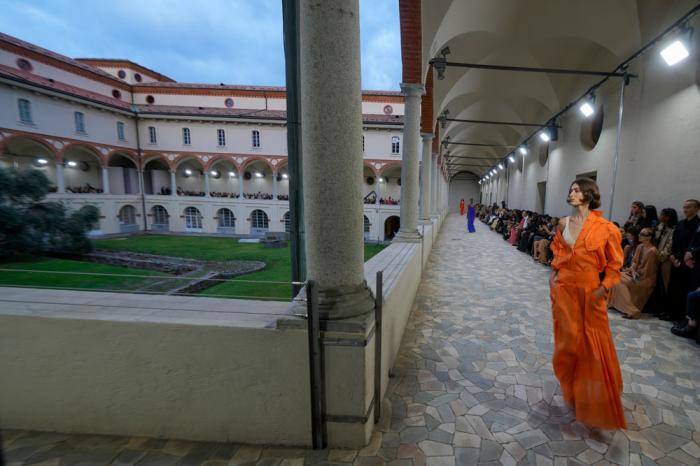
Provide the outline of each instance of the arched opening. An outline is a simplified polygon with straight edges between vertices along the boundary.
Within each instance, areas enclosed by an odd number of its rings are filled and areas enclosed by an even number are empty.
[[[145,194],[154,195],[168,195],[172,194],[171,180],[169,167],[165,161],[159,157],[147,161],[144,167],[144,188]]]
[[[124,205],[120,210],[118,214],[119,223],[120,227],[120,232],[131,232],[138,231],[138,225],[136,221],[137,214],[134,206],[130,205]]]
[[[398,231],[400,227],[400,218],[397,216],[390,216],[385,220],[384,227],[384,240],[389,241],[393,239]]]
[[[115,154],[110,157],[108,164],[109,184],[111,194],[137,194],[140,192],[137,166],[128,156],[121,154]]]
[[[17,137],[9,141],[4,147],[2,154],[0,154],[0,165],[6,168],[29,169],[35,169],[44,173],[51,180],[50,192],[56,192],[58,183],[57,178],[55,158],[54,153],[42,143],[29,138]]]
[[[200,197],[205,196],[205,186],[203,166],[197,159],[192,158],[188,158],[179,163],[176,169],[177,194],[183,196],[191,196]]]
[[[210,191],[210,195],[214,197],[239,198],[240,195],[239,190],[240,177],[237,169],[232,161],[224,159],[218,159],[209,167]]]
[[[365,214],[364,217],[364,237],[365,241],[369,240],[370,238],[370,230],[371,224],[369,219]]]
[[[200,212],[197,208],[193,207],[187,207],[184,212],[185,220],[185,231],[190,232],[198,232],[202,231],[203,227],[202,216]]]
[[[290,211],[287,211],[284,215],[283,219],[284,225],[284,230],[288,235],[291,231],[291,215]]]
[[[236,219],[233,212],[227,208],[222,208],[217,211],[216,215],[217,225],[217,231],[222,234],[235,234],[235,221]]]
[[[273,178],[272,171],[268,164],[260,160],[255,160],[245,166],[243,173],[244,199],[255,200],[273,200]]]
[[[370,167],[364,165],[363,170],[363,198],[364,204],[372,205],[377,203],[377,198],[382,195],[379,191],[380,186],[378,178]]]
[[[400,202],[401,190],[400,181],[401,183],[401,167],[397,165],[395,166],[391,166],[384,169],[379,180],[380,190],[381,194],[380,199],[380,204],[391,206],[391,205],[398,206]]]
[[[259,209],[251,211],[251,235],[262,235],[266,234],[269,229],[269,218],[267,214],[263,211]]]
[[[160,205],[156,205],[151,208],[151,212],[149,216],[151,217],[151,229],[155,231],[169,231],[169,215],[167,211],[164,207]]]
[[[102,166],[101,162],[97,154],[85,146],[71,146],[66,149],[63,155],[64,167],[65,188],[66,192],[83,194],[98,193],[104,193]]]
[[[287,163],[285,160],[278,168],[276,177],[277,181],[277,200],[288,201],[289,199],[289,173]]]

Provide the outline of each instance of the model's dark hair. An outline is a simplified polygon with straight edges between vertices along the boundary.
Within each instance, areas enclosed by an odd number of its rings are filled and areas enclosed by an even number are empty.
[[[661,216],[665,216],[669,218],[668,219],[667,225],[670,227],[675,227],[678,223],[678,216],[676,210],[672,208],[664,208],[661,212]]]
[[[570,189],[573,184],[577,184],[584,197],[584,202],[588,203],[590,209],[598,209],[601,205],[599,188],[596,182],[592,179],[586,177],[582,177],[577,179],[571,184]]]

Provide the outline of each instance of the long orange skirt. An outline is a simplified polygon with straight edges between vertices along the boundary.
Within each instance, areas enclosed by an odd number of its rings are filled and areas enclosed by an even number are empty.
[[[553,366],[555,374],[561,384],[564,400],[575,412],[576,419],[591,427],[610,429],[627,428],[621,398],[623,383],[616,352],[609,327],[606,298],[594,298],[592,293],[599,283],[597,273],[591,274],[561,270],[555,283],[551,289],[554,329],[554,347]]]

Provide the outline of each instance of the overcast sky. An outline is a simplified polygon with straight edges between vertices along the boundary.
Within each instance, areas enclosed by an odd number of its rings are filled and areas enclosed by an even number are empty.
[[[0,31],[73,58],[119,58],[128,59],[182,82],[283,86],[285,81],[281,0],[0,0]],[[398,0],[361,0],[362,89],[398,90],[401,74]]]

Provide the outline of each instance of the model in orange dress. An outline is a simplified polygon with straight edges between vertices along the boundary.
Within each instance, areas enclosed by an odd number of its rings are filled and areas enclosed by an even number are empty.
[[[464,216],[465,212],[465,203],[464,199],[461,199],[460,202],[459,206],[460,210],[460,215],[463,216]]]
[[[568,203],[576,209],[576,214],[561,220],[551,247],[554,254],[550,284],[554,333],[553,370],[561,385],[564,399],[575,412],[576,419],[590,427],[606,429],[627,428],[621,398],[623,384],[619,363],[609,327],[606,298],[608,293],[620,280],[620,270],[623,260],[620,231],[613,224],[602,218],[600,211],[590,210],[601,206],[598,185],[592,179],[582,178],[571,184]]]

